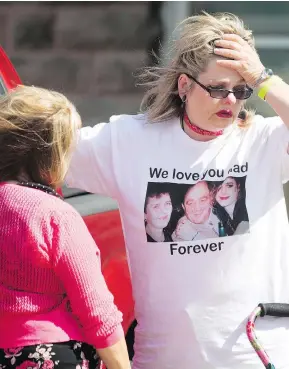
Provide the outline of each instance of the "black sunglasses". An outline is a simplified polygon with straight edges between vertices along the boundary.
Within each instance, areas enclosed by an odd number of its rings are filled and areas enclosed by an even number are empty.
[[[190,78],[195,81],[198,85],[209,93],[212,98],[221,99],[226,98],[232,92],[236,99],[241,100],[245,100],[249,98],[252,94],[254,90],[247,86],[245,88],[239,89],[227,90],[229,89],[223,89],[212,87],[208,87],[204,85],[197,80],[193,77],[191,76],[187,76]]]

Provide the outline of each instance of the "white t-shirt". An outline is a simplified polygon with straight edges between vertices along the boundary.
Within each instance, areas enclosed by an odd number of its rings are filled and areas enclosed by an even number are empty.
[[[135,314],[138,324],[135,334],[135,346],[134,369],[230,369],[261,368],[262,364],[248,341],[245,328],[248,315],[261,302],[289,302],[289,231],[282,183],[289,178],[288,131],[280,118],[264,118],[257,115],[249,129],[240,129],[235,125],[228,128],[224,134],[209,142],[201,142],[190,139],[181,128],[178,119],[154,124],[147,123],[144,115],[111,117],[110,124],[102,123],[92,127],[83,128],[66,180],[69,186],[114,197],[118,200],[123,226],[135,302]],[[277,368],[289,368],[289,318],[269,318],[257,320],[258,335]],[[206,216],[213,213],[220,219],[218,226],[220,233],[214,237],[209,229],[194,239],[194,229],[211,222]],[[171,237],[173,231],[177,231],[184,241],[173,241]],[[234,219],[226,216],[228,207],[236,209]],[[164,242],[153,242],[154,231]],[[150,236],[146,232],[146,225],[150,230]]]

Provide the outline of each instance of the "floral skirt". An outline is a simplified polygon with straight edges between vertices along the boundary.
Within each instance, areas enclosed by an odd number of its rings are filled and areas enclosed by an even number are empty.
[[[68,341],[70,342],[47,344],[41,344],[29,346],[4,349],[0,349],[0,369],[79,369],[99,369],[101,363],[96,351],[95,348],[85,343],[74,341]]]

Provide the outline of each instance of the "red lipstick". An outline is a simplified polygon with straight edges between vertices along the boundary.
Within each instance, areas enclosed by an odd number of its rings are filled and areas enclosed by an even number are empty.
[[[216,113],[217,116],[221,118],[230,118],[234,115],[233,114],[231,110],[229,110],[223,109],[225,110],[221,110]]]

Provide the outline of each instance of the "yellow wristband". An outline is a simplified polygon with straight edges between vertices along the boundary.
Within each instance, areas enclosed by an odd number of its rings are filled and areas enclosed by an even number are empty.
[[[283,80],[279,77],[275,75],[272,76],[263,82],[262,82],[258,91],[258,95],[261,99],[265,100],[266,98],[266,96],[270,88],[273,83],[278,81],[282,81]]]

